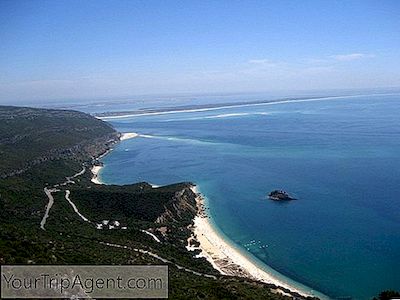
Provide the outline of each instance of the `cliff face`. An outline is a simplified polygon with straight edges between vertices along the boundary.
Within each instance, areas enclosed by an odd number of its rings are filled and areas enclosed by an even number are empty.
[[[193,219],[196,214],[197,210],[196,201],[196,196],[194,192],[189,187],[185,187],[180,191],[176,192],[171,202],[164,205],[165,211],[156,219],[155,223],[179,222],[190,219]]]
[[[0,166],[0,179],[23,173],[27,170],[44,162],[59,159],[73,159],[79,161],[87,161],[107,151],[119,138],[118,134],[109,124],[84,113],[75,111],[61,110],[37,109],[20,107],[0,106],[0,153],[3,162]]]

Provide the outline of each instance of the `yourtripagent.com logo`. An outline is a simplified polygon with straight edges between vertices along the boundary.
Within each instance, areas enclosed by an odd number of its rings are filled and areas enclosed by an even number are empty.
[[[168,266],[1,266],[1,298],[168,298]]]

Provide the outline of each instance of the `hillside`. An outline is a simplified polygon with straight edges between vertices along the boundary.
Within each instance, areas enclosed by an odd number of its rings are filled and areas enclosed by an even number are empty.
[[[246,279],[219,275],[205,259],[193,257],[196,253],[186,251],[187,240],[190,234],[188,227],[196,214],[195,195],[190,188],[192,183],[180,183],[155,189],[146,183],[118,186],[95,185],[90,181],[91,175],[89,169],[96,157],[109,149],[119,139],[119,134],[106,123],[83,113],[71,111],[5,107],[0,107],[0,172],[2,176],[0,180],[0,264],[169,264],[169,294],[171,299],[292,299],[274,292],[275,287]],[[46,218],[46,208],[50,203],[50,195],[54,200]],[[74,209],[73,205],[79,210],[79,215]]]
[[[117,139],[117,133],[108,123],[101,121],[81,112],[61,110],[50,110],[19,107],[10,107],[0,106],[0,152],[2,159],[2,163],[0,166],[0,176],[4,177],[23,172],[35,165],[41,164],[46,161],[62,158],[73,158],[75,160],[84,160],[91,156],[95,156],[103,152],[108,143],[114,143]]]

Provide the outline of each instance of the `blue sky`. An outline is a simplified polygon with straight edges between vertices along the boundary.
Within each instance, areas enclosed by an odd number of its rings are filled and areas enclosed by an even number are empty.
[[[400,1],[180,1],[89,1],[1,0],[0,5],[0,101],[4,103],[66,99],[92,99],[108,97],[128,97],[144,94],[203,93],[218,92],[256,92],[282,90],[347,88],[366,88],[400,86]]]

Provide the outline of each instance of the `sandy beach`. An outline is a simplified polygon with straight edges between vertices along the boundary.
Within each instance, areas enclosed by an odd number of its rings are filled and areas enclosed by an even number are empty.
[[[213,266],[217,270],[222,274],[226,275],[246,277],[281,287],[300,294],[304,296],[316,296],[322,299],[327,299],[327,297],[304,286],[295,286],[277,277],[274,273],[269,273],[262,269],[223,238],[214,228],[205,212],[204,200],[196,187],[191,188],[198,195],[197,200],[199,211],[198,215],[195,217],[193,229],[194,237],[200,244],[199,248],[202,251],[199,257],[205,257]],[[193,250],[197,247],[187,246],[188,250]],[[284,291],[277,289],[278,292],[284,293]]]
[[[134,138],[138,136],[138,134],[133,132],[130,132],[126,133],[122,133],[120,137],[120,140],[123,141],[129,139]]]
[[[104,184],[99,180],[99,176],[98,176],[100,169],[101,171],[102,166],[94,166],[91,168],[91,172],[93,175],[91,181],[96,184]]]

